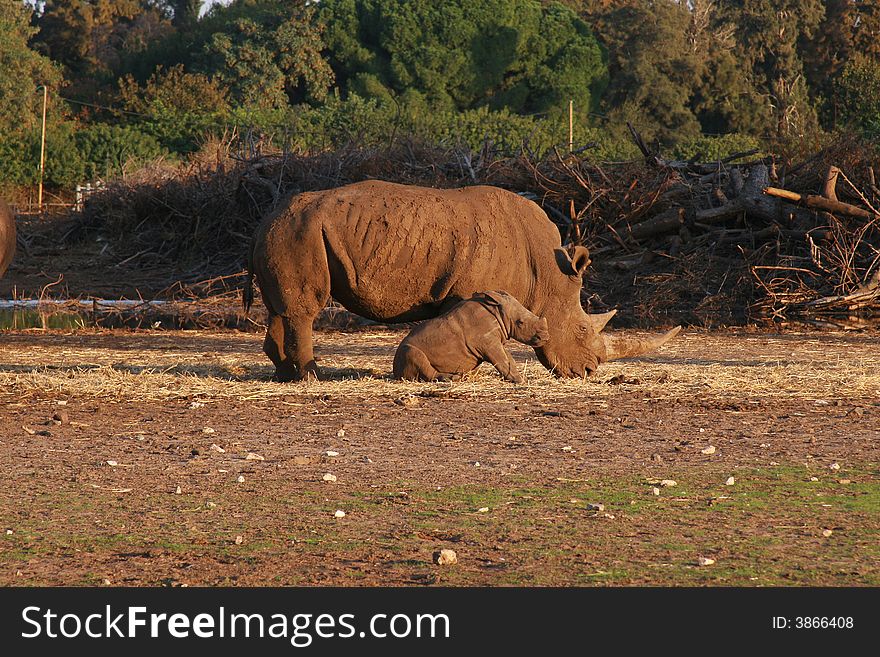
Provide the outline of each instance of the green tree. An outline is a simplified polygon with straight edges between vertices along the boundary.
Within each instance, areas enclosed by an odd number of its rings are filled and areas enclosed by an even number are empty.
[[[545,7],[535,0],[451,0],[441,3],[424,0],[326,0],[319,5],[332,65],[343,90],[369,98],[410,95],[423,97],[429,107],[450,110],[462,110],[486,105],[521,112],[539,112],[562,106],[572,97],[580,107],[591,107],[596,89],[604,81],[605,67],[599,46],[588,26],[569,9],[556,3]]]
[[[144,85],[139,85],[131,75],[120,80],[120,97],[126,110],[137,115],[134,122],[142,126],[144,131],[156,137],[166,147],[177,152],[188,152],[196,149],[199,141],[208,133],[218,130],[224,123],[231,109],[228,93],[217,78],[210,78],[203,74],[185,72],[183,65],[176,65],[166,71],[160,66]]]
[[[220,78],[238,101],[246,105],[262,108],[280,108],[290,103],[324,100],[333,81],[333,73],[322,53],[324,46],[320,25],[313,20],[314,8],[307,0],[292,1],[270,0],[235,0],[229,7],[218,6],[199,26],[194,46],[201,44],[202,55],[193,62],[194,70]]]
[[[7,135],[33,129],[39,126],[42,98],[37,92],[37,85],[46,85],[54,89],[61,81],[60,73],[50,60],[31,49],[27,43],[36,31],[30,24],[32,10],[22,3],[0,2],[0,98],[0,134]]]
[[[839,97],[841,118],[843,122],[856,126],[876,136],[880,133],[880,61],[866,55],[856,54],[845,66],[840,77],[835,86],[836,95]]]
[[[650,0],[625,0],[596,5],[590,18],[609,53],[609,85],[604,100],[604,107],[612,123],[618,127],[628,121],[636,125],[646,139],[668,144],[684,137],[694,137],[700,132],[700,124],[690,103],[704,67],[703,56],[691,43],[692,17],[687,8],[669,0],[654,2]]]
[[[753,131],[766,130],[769,135],[781,140],[800,139],[816,129],[816,113],[809,96],[802,54],[802,48],[811,41],[825,14],[824,2],[820,0],[719,0],[718,6],[726,19],[736,26],[737,57],[764,97],[762,111],[754,117]]]

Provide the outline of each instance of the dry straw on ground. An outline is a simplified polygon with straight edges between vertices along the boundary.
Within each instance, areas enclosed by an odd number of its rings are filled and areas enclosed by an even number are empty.
[[[524,364],[527,383],[519,387],[506,383],[486,364],[465,381],[454,383],[411,383],[394,381],[389,377],[394,350],[403,333],[399,331],[379,330],[349,333],[329,332],[316,334],[319,357],[329,380],[285,385],[269,381],[273,368],[261,351],[261,336],[232,332],[118,332],[58,334],[35,332],[1,335],[0,398],[19,398],[31,394],[139,401],[199,400],[208,402],[222,399],[298,401],[343,395],[366,400],[384,398],[404,403],[411,398],[425,397],[522,400],[603,399],[624,392],[657,399],[749,399],[789,397],[825,401],[837,399],[875,399],[880,388],[880,356],[871,337],[846,334],[769,335],[691,332],[682,335],[657,353],[635,360],[619,361],[602,366],[597,375],[585,380],[560,380],[549,374],[524,347],[513,350],[518,361]]]

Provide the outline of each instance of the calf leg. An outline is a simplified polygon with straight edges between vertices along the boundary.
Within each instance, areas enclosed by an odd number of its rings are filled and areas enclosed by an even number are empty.
[[[417,381],[424,381],[447,380],[448,378],[440,374],[433,366],[423,351],[408,344],[404,344],[399,348],[394,360],[394,376],[398,379]]]
[[[484,351],[483,356],[485,360],[493,365],[505,380],[515,383],[523,383],[524,380],[517,365],[509,353],[500,342],[487,347]]]

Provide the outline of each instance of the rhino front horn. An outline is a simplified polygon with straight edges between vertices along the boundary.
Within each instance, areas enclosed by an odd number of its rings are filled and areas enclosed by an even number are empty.
[[[616,360],[621,358],[632,357],[640,355],[658,348],[676,336],[681,331],[681,326],[677,326],[666,333],[652,338],[644,339],[617,337],[609,335],[602,335],[606,349],[606,361]]]

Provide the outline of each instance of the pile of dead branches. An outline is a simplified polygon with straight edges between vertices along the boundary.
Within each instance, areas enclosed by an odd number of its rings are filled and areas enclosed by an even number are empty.
[[[148,169],[131,178],[113,182],[86,202],[76,234],[105,239],[118,263],[143,267],[170,267],[187,272],[167,295],[177,298],[228,292],[238,286],[250,237],[259,219],[297,192],[330,188],[369,178],[439,187],[490,184],[509,189],[536,200],[559,227],[564,240],[587,245],[595,263],[583,300],[594,311],[619,306],[622,319],[641,324],[674,321],[702,324],[735,323],[760,318],[781,320],[798,315],[822,317],[876,313],[880,308],[880,228],[877,223],[880,194],[874,176],[876,153],[857,141],[840,141],[801,163],[757,152],[735,153],[716,162],[670,161],[648,148],[634,129],[632,135],[645,157],[637,162],[597,163],[590,158],[589,146],[576,153],[553,151],[539,157],[524,148],[519,153],[503,153],[487,141],[479,151],[402,139],[383,147],[356,146],[318,153],[239,152],[229,143],[181,167]]]

